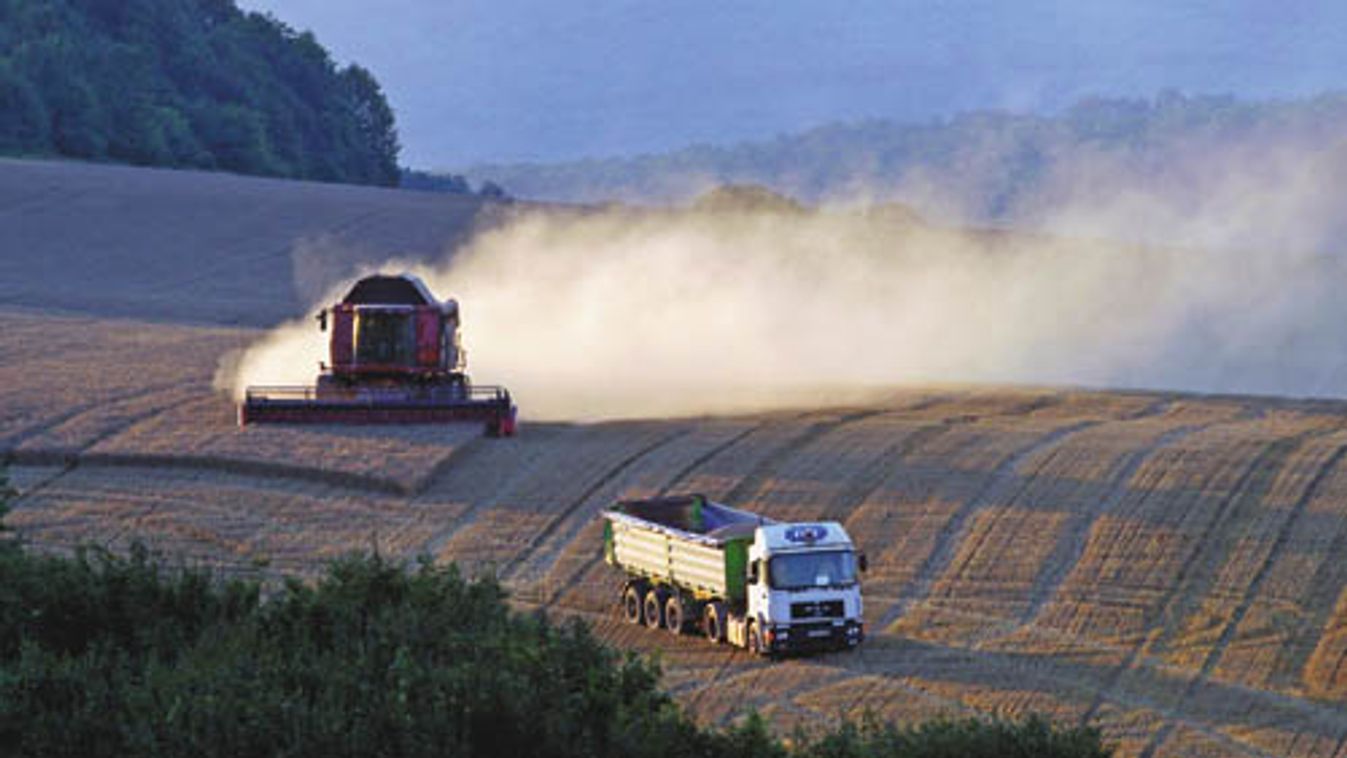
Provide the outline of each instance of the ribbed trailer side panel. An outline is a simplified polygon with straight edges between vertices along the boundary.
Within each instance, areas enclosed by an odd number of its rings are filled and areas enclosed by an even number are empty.
[[[608,560],[630,574],[640,575],[679,586],[702,598],[716,597],[730,599],[742,599],[744,591],[744,576],[747,558],[747,540],[733,540],[717,546],[677,538],[664,531],[644,528],[619,521],[609,521],[606,530],[609,543]]]

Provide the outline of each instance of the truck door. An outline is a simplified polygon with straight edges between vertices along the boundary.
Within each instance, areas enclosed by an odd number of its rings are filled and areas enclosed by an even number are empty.
[[[761,558],[753,560],[750,564],[748,591],[748,617],[754,619],[764,619],[768,616],[770,588],[767,573],[767,561]]]

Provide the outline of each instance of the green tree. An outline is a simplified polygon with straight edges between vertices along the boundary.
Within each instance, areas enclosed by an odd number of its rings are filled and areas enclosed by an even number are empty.
[[[0,153],[44,153],[50,149],[49,116],[42,98],[32,84],[5,60],[0,60]]]
[[[367,70],[354,66],[339,70],[311,32],[296,32],[269,15],[241,12],[232,0],[0,0],[0,154],[51,154],[142,164],[224,169],[236,172],[333,181],[394,185],[397,181],[398,140],[393,114],[377,82]]]
[[[353,64],[341,72],[341,79],[357,136],[362,165],[357,169],[370,183],[396,187],[399,176],[397,160],[400,149],[393,113],[386,100],[379,85],[370,72],[359,66]]]

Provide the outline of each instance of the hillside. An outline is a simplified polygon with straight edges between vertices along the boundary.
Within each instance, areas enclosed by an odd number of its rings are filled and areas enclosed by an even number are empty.
[[[603,638],[629,649],[662,653],[668,682],[685,708],[707,723],[722,723],[754,705],[787,730],[869,710],[900,721],[949,714],[1045,712],[1062,721],[1098,723],[1123,755],[1336,756],[1347,746],[1347,523],[1347,402],[1027,387],[895,387],[863,402],[747,414],[600,423],[530,422],[526,396],[520,437],[490,441],[471,428],[236,428],[232,404],[209,388],[220,355],[258,335],[253,328],[305,301],[293,290],[293,245],[331,235],[335,270],[394,248],[435,251],[467,233],[477,202],[431,195],[132,169],[10,162],[0,164],[5,224],[23,235],[0,242],[0,445],[21,495],[8,522],[34,548],[65,551],[89,541],[119,549],[141,539],[171,557],[247,575],[312,574],[334,555],[373,548],[396,560],[422,555],[501,575],[520,606],[588,619]],[[858,652],[771,663],[703,642],[623,626],[612,611],[617,578],[601,561],[595,513],[615,498],[689,489],[780,518],[833,518],[844,522],[871,558],[865,586],[868,641]]]
[[[398,184],[398,140],[393,114],[375,77],[356,64],[339,68],[310,32],[299,33],[269,15],[241,12],[231,0],[10,0],[0,4],[0,155],[55,156],[85,160],[218,170],[247,174],[390,186]]]
[[[436,258],[466,239],[477,225],[490,225],[495,206],[474,197],[325,184],[256,179],[217,173],[141,169],[104,165],[0,159],[0,221],[7,229],[0,262],[0,301],[7,305],[208,324],[265,327],[299,314],[332,283],[352,274],[357,265],[398,255],[411,260]]]
[[[863,199],[893,199],[916,204],[920,210],[976,223],[1038,222],[1045,210],[1103,187],[1157,194],[1172,186],[1220,188],[1219,179],[1247,171],[1251,182],[1269,178],[1257,172],[1271,158],[1310,152],[1318,160],[1341,160],[1341,135],[1347,122],[1347,96],[1336,94],[1282,101],[1252,101],[1223,96],[1190,96],[1169,92],[1150,99],[1088,98],[1052,116],[1002,111],[971,111],[946,119],[918,122],[874,120],[827,124],[807,131],[734,144],[700,144],[662,153],[557,162],[483,165],[466,169],[468,176],[494,179],[524,198],[592,202],[617,199],[661,203],[684,201],[719,183],[757,183],[810,202]],[[1334,197],[1344,196],[1341,182],[1333,182]]]

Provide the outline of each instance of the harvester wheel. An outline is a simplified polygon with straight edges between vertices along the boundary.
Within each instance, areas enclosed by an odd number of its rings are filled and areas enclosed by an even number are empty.
[[[623,617],[628,623],[638,625],[643,622],[643,615],[642,590],[638,585],[630,584],[624,588],[621,601]]]
[[[719,644],[725,641],[725,612],[723,604],[718,601],[706,604],[703,615],[703,627],[706,638],[713,643]]]
[[[677,635],[682,633],[684,622],[684,609],[682,601],[680,597],[677,593],[671,593],[664,606],[665,616],[665,628],[670,632]]]
[[[658,629],[664,626],[664,615],[663,611],[667,593],[657,589],[651,589],[645,594],[644,609],[644,622],[650,629]]]

